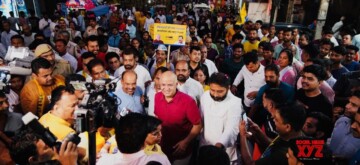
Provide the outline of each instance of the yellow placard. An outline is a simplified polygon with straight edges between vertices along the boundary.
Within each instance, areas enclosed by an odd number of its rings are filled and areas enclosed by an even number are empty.
[[[156,44],[178,45],[180,46],[182,45],[185,45],[186,37],[186,25],[179,25],[169,24],[155,23],[154,26],[154,32],[153,43]]]
[[[152,39],[153,37],[154,39],[154,24],[151,24],[149,27],[149,33]]]

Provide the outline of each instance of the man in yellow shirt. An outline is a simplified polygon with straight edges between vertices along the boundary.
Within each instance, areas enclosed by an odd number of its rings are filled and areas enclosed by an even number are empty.
[[[31,62],[32,74],[32,80],[26,83],[20,94],[20,101],[24,114],[31,112],[39,117],[41,117],[50,101],[51,91],[57,87],[57,86],[64,85],[64,77],[60,75],[53,75],[53,69],[51,63],[47,60],[43,58],[36,58]]]
[[[250,29],[248,34],[246,38],[247,41],[243,42],[245,43],[243,44],[245,53],[252,52],[250,51],[256,50],[257,52],[259,43],[258,39],[257,30],[255,29]]]

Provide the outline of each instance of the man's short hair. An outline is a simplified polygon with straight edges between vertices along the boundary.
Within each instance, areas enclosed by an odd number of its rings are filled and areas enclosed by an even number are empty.
[[[61,86],[56,87],[51,93],[51,97],[50,104],[48,106],[47,110],[49,110],[53,109],[54,105],[59,101],[60,101],[63,94],[65,93],[74,94],[74,89],[66,86],[61,85]]]
[[[89,36],[86,40],[85,44],[86,44],[87,47],[88,43],[89,42],[93,42],[97,41],[98,43],[98,37],[94,35]]]
[[[320,46],[323,45],[330,45],[330,49],[331,49],[335,46],[334,45],[331,41],[332,40],[326,39],[321,39],[320,42]]]
[[[272,45],[270,44],[272,43],[267,42],[263,44],[263,50],[265,51],[269,51],[274,52],[274,49]]]
[[[56,38],[55,43],[58,42],[62,42],[66,47],[67,43],[64,39],[57,39]]]
[[[103,62],[104,61],[99,60],[101,59],[94,58],[96,59],[93,59],[90,61],[89,62],[87,65],[87,68],[90,73],[92,73],[92,68],[98,65],[100,65],[104,67],[105,66]]]
[[[356,52],[360,51],[358,50],[360,49],[356,46],[352,45],[348,45],[347,44],[346,49],[350,50],[354,50]]]
[[[323,139],[327,139],[331,135],[333,127],[333,125],[331,119],[326,115],[320,112],[310,112],[307,116],[307,118],[311,117],[317,120],[318,121],[316,126],[316,130],[324,132],[324,134]]]
[[[320,52],[319,52],[318,48],[314,46],[314,45],[310,43],[310,44],[307,45],[302,49],[309,54],[310,58],[317,58]]]
[[[90,52],[83,52],[85,53],[81,54],[81,59],[83,59],[83,60],[91,57],[96,58],[96,55],[94,53]]]
[[[215,73],[214,73],[210,76],[209,80],[209,84],[212,84],[213,83],[218,85],[222,87],[229,88],[230,84],[231,86],[231,81],[229,76],[223,73],[219,72]]]
[[[24,38],[20,35],[15,35],[11,37],[11,40],[16,39],[20,39],[24,44]]]
[[[264,91],[265,97],[266,98],[272,101],[274,105],[275,108],[278,108],[286,103],[286,98],[284,93],[281,89],[277,88],[269,88]]]
[[[155,71],[153,76],[155,77],[156,76],[158,72],[164,73],[165,72],[170,70],[166,67],[160,66],[162,67],[158,67]]]
[[[263,21],[262,20],[258,20],[254,23],[258,23],[262,25],[263,25]]]
[[[53,66],[51,64],[47,59],[43,58],[39,57],[41,58],[35,58],[31,63],[31,65],[32,73],[37,74],[38,74],[40,69],[49,69]]]
[[[297,132],[301,130],[305,122],[306,118],[306,113],[303,105],[300,104],[296,102],[294,103],[292,103],[284,105],[281,106],[277,109],[282,119],[284,124],[290,124],[292,129],[293,130]]]
[[[255,64],[256,63],[258,62],[258,57],[256,53],[254,52],[249,52],[243,55],[244,64],[246,65],[249,65],[251,62]]]
[[[290,32],[292,35],[292,30],[289,28],[285,28],[284,30],[283,28],[283,33]]]
[[[335,47],[331,50],[338,54],[345,56],[347,52],[346,48],[342,46],[337,46]]]
[[[40,136],[33,132],[29,132],[31,131],[27,129],[22,131],[17,135],[13,138],[13,142],[10,146],[9,151],[10,149],[10,155],[13,161],[17,164],[24,165],[29,164],[29,158],[31,157],[35,157],[35,159],[38,155],[36,143],[39,139],[40,141]]]
[[[243,45],[240,43],[233,45],[233,50],[240,48],[243,50]]]
[[[143,115],[138,113],[130,113],[119,120],[117,125],[115,128],[115,136],[117,143],[118,148],[121,153],[131,154],[140,151],[143,146],[148,133],[148,129],[146,126],[147,122],[147,118]]]
[[[312,64],[314,65],[311,65],[304,67],[303,72],[306,73],[310,73],[314,74],[316,78],[320,81],[322,81],[326,79],[326,74],[327,76],[325,69],[321,66],[317,64]]]
[[[200,47],[198,46],[191,46],[190,49],[190,54],[194,51],[192,50],[200,51]]]
[[[232,37],[232,41],[239,40],[245,39],[244,38],[244,36],[238,33],[234,34]]]
[[[230,163],[230,159],[227,153],[223,150],[219,148],[212,145],[208,145],[200,147],[199,152],[198,160],[198,164],[215,165],[229,165]]]
[[[270,64],[270,65],[265,66],[265,70],[264,68],[265,72],[268,71],[273,71],[278,77],[279,75],[279,73],[280,71],[278,66],[274,64]]]
[[[106,54],[105,57],[106,62],[108,63],[109,60],[113,58],[118,58],[116,59],[120,60],[120,58],[118,54],[114,52],[110,52]]]
[[[126,48],[123,52],[124,57],[126,55],[133,55],[133,56],[135,60],[138,56],[138,52],[133,48]]]

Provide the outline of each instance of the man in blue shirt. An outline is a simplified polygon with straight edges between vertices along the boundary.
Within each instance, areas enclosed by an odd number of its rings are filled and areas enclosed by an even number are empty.
[[[119,44],[121,37],[117,28],[118,27],[113,27],[112,30],[112,34],[109,38],[108,41],[108,45],[112,47],[119,47]]]
[[[144,109],[142,104],[143,102],[143,93],[141,89],[141,88],[136,85],[137,75],[134,71],[130,70],[122,72],[121,89],[120,87],[116,92],[115,90],[115,95],[120,99],[118,107],[118,112],[120,112],[124,110],[128,110],[132,112],[137,113],[145,114]]]
[[[360,139],[360,108],[358,108],[358,110],[352,123],[351,127],[353,136],[356,138]],[[356,154],[352,157],[349,163],[349,165],[355,165],[359,163],[360,163],[360,149],[358,150],[357,150]]]
[[[345,106],[345,111],[343,116],[338,119],[335,123],[335,125],[332,134],[330,144],[330,148],[334,156],[339,157],[341,157],[349,160],[352,156],[354,156],[357,151],[360,147],[360,140],[359,138],[354,136],[354,131],[352,134],[352,120],[350,119],[354,118],[357,112],[360,107],[360,90],[357,90],[352,93],[352,95],[349,99],[349,103]]]
[[[342,61],[344,56],[345,56],[347,52],[345,48],[341,46],[337,46],[333,48],[331,52],[330,59],[333,63],[331,69],[331,73],[336,80],[340,79],[343,74],[349,72],[349,70],[341,64],[341,60]]]
[[[260,125],[266,120],[266,117],[268,113],[263,107],[262,102],[263,104],[263,95],[265,91],[266,90],[270,88],[278,88],[282,90],[285,97],[283,98],[287,98],[286,102],[293,102],[294,100],[295,90],[293,87],[286,83],[280,81],[279,78],[279,69],[275,64],[271,64],[265,67],[265,78],[266,84],[260,88],[258,92],[255,100],[253,105],[252,105],[249,113],[249,117],[252,118]]]

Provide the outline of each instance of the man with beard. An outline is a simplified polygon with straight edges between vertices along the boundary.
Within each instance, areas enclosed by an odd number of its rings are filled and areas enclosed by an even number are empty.
[[[231,79],[231,82],[233,82],[235,78],[241,69],[244,65],[243,58],[242,59],[243,53],[243,45],[240,43],[233,45],[233,52],[230,58],[225,59],[223,63],[220,67],[219,70],[224,73],[229,75]]]
[[[207,66],[201,63],[200,64],[201,58],[201,52],[199,47],[197,46],[192,46],[190,49],[190,57],[189,55],[190,61],[189,60],[188,64],[190,68],[190,77],[194,78],[195,70],[197,70],[199,68],[206,68],[204,69],[208,70]],[[206,76],[209,77],[209,75]]]
[[[254,50],[256,51],[258,50],[258,46],[260,42],[257,40],[258,36],[257,30],[255,29],[250,29],[248,35],[247,33],[246,41],[243,43],[244,47],[244,52],[246,53],[250,52]]]
[[[52,71],[53,69],[52,75],[59,75],[59,74],[65,77],[68,75],[73,73],[73,69],[71,67],[69,62],[65,60],[61,59],[60,60],[55,58],[55,54],[51,46],[47,44],[42,44],[38,46],[37,46],[34,53],[36,58],[43,58],[49,61],[52,66]]]
[[[165,71],[161,76],[160,80],[161,88],[161,92],[158,92],[155,96],[155,114],[162,122],[162,133],[163,137],[161,142],[161,146],[163,151],[168,157],[171,163],[176,164],[189,164],[193,147],[193,141],[199,134],[202,128],[201,119],[200,113],[195,101],[189,96],[184,93],[177,90],[177,76],[170,71]],[[182,63],[187,64],[186,61]]]
[[[238,124],[240,120],[240,116],[243,112],[241,101],[241,99],[235,96],[229,91],[231,83],[230,78],[223,73],[216,73],[211,76],[209,80],[210,90],[204,93],[201,97],[200,104],[203,123],[203,131],[201,134],[200,142],[200,146],[209,145],[213,145],[221,149],[225,149],[232,162],[236,163],[240,163],[240,158],[238,158],[235,143],[237,138],[238,130]]]
[[[197,81],[190,77],[190,68],[189,64],[185,61],[178,61],[175,67],[175,71],[177,78],[178,81],[177,86],[178,90],[191,96],[198,104],[201,96],[204,92],[202,85]]]
[[[294,50],[295,48],[295,52],[293,53],[296,60],[300,61],[301,60],[300,55],[300,50],[296,45],[292,43],[292,30],[287,28],[288,29],[284,29],[283,34],[283,43],[279,44],[274,47],[274,56],[277,60],[279,57],[280,53],[283,49],[287,49]]]
[[[64,77],[60,75],[52,75],[53,69],[51,63],[47,60],[43,58],[36,58],[31,62],[32,74],[32,79],[26,83],[22,90],[20,94],[20,102],[23,109],[23,114],[26,114],[27,112],[31,112],[37,116],[41,117],[50,101],[51,91],[57,87],[64,84]]]
[[[118,69],[114,72],[115,77],[119,77],[121,78],[122,73],[125,71],[133,70],[137,74],[137,78],[136,85],[140,87],[142,91],[145,91],[146,84],[150,82],[151,82],[151,77],[149,72],[144,66],[140,65],[137,64],[137,60],[138,56],[137,52],[133,49],[132,48],[128,48],[123,51],[123,64],[125,64]]]
[[[326,115],[331,118],[332,116],[332,106],[328,98],[325,97],[321,92],[319,87],[326,77],[326,72],[324,68],[319,65],[315,64],[312,65],[304,67],[301,82],[303,87],[296,91],[296,93],[295,98],[304,105],[305,109],[307,113],[313,112],[315,111],[324,113]]]
[[[331,137],[330,145],[329,146],[334,156],[341,157],[343,157],[347,159],[351,158],[360,147],[360,140],[358,137],[354,137],[351,133],[351,129],[352,119],[357,116],[356,115],[360,107],[360,90],[355,90],[351,95],[349,98],[349,102],[346,104],[345,109],[344,115],[339,118],[335,123],[335,124]]]
[[[320,139],[327,140],[331,134],[333,126],[331,119],[327,116],[320,112],[312,112],[308,114],[304,125],[302,129],[303,132],[306,136],[311,137],[316,139]]]
[[[121,78],[122,76],[121,83],[121,88],[119,88],[116,92],[115,90],[115,95],[119,98],[121,98],[121,102],[118,106],[118,111],[119,113],[124,109],[128,110],[135,113],[145,114],[144,109],[142,104],[143,102],[143,93],[136,83],[137,77],[136,73],[132,70],[128,70],[124,72],[123,72]]]
[[[343,47],[341,46],[337,46],[333,48],[331,52],[330,58],[331,62],[332,60],[331,73],[336,80],[340,79],[343,74],[349,72],[349,70],[340,63],[342,62],[344,57],[347,53],[347,50]]]
[[[347,47],[346,45],[347,53],[342,64],[343,64],[343,66],[347,68],[350,71],[356,71],[360,70],[360,63],[354,60],[355,56],[356,56],[358,51],[359,51],[359,48],[353,45],[348,45]]]
[[[264,108],[265,108],[263,104],[263,95],[266,90],[272,88],[278,88],[282,90],[286,99],[285,102],[293,102],[294,100],[295,90],[293,87],[288,84],[281,81],[280,82],[279,75],[279,69],[275,64],[271,64],[267,66],[266,66],[264,70],[265,70],[265,80],[266,84],[262,86],[259,90],[253,105],[252,103],[251,108],[251,109],[249,113],[249,117],[254,119],[254,121],[260,125],[264,120],[266,116],[267,112]]]
[[[77,58],[79,58],[81,55],[81,50],[79,46],[75,43],[70,40],[70,35],[69,31],[65,30],[63,30],[57,33],[55,39],[56,37],[56,41],[58,39],[62,39],[66,41],[66,51],[71,55]]]

